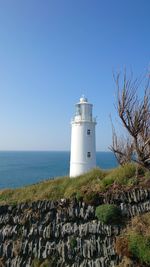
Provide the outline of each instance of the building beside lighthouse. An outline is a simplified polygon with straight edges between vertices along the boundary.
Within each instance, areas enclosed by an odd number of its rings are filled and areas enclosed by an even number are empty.
[[[96,154],[95,133],[96,120],[94,117],[93,119],[92,110],[93,105],[88,102],[87,98],[83,97],[81,97],[79,103],[76,104],[76,109],[75,114],[71,122],[71,145],[70,166],[70,177],[75,177],[84,173],[88,171],[96,166]]]

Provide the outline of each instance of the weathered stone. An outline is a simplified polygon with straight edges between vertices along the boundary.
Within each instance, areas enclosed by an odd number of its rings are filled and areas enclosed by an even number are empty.
[[[115,238],[121,232],[121,227],[106,225],[99,221],[95,216],[95,207],[88,205],[81,201],[74,199],[71,201],[63,199],[59,201],[39,201],[31,203],[23,203],[16,206],[0,206],[0,256],[6,267],[30,267],[34,258],[44,260],[48,258],[53,261],[53,266],[64,267],[70,266],[75,267],[83,266],[94,267],[114,267],[120,260],[114,249]],[[136,188],[125,192],[107,193],[100,196],[100,203],[113,203],[119,206],[122,214],[122,215],[129,218],[145,212],[150,211],[150,190],[140,188]]]

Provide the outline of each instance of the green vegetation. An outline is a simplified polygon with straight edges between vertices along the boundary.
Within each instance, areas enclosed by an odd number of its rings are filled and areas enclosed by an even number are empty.
[[[145,179],[150,180],[149,177],[150,179],[150,171],[146,171],[144,174]]]
[[[32,267],[44,267],[55,266],[54,264],[53,266],[53,261],[47,259],[45,260],[41,260],[36,258],[34,259],[33,260],[31,266]]]
[[[148,264],[150,264],[150,236],[146,237],[136,233],[132,233],[129,237],[129,250],[133,256],[137,258],[142,262]]]
[[[134,260],[135,261],[136,260],[142,264],[146,264],[150,267],[150,212],[146,214],[140,216],[134,217],[124,233],[119,237],[117,238],[116,245],[116,249],[117,253],[128,258],[130,258]]]
[[[15,205],[22,202],[31,201],[29,202],[40,200],[58,200],[64,198],[71,198],[75,197],[79,200],[83,200],[87,203],[95,204],[96,208],[96,215],[99,220],[107,224],[116,224],[120,223],[121,215],[120,209],[117,206],[110,204],[99,205],[100,194],[103,194],[108,191],[112,193],[117,190],[127,190],[135,186],[141,186],[146,188],[150,187],[150,172],[132,163],[107,171],[96,168],[85,174],[75,178],[70,179],[69,177],[60,177],[53,180],[49,179],[39,183],[21,188],[15,189],[6,189],[0,191],[0,205],[7,204],[11,204]],[[146,264],[150,265],[150,213],[134,218],[129,226],[116,241],[116,252],[123,257],[123,262],[119,265],[120,267],[127,266],[127,263],[134,261],[140,262],[142,264]],[[57,255],[49,259],[43,260],[34,259],[32,263],[32,267],[39,267],[56,266]],[[73,237],[69,242],[73,252],[77,245],[77,240]],[[16,254],[20,248],[16,242],[15,246]]]
[[[53,180],[49,179],[39,183],[21,188],[15,189],[9,189],[1,190],[0,193],[0,204],[14,204],[22,202],[28,201],[45,200],[43,199],[52,200],[57,200],[63,198],[67,198],[74,197],[78,195],[79,198],[85,196],[85,193],[95,192],[99,192],[100,190],[100,181],[106,174],[106,172],[99,169],[94,169],[84,175],[71,179],[69,177],[65,177],[57,178]]]
[[[22,202],[28,201],[45,200],[43,199],[52,200],[57,200],[63,198],[77,197],[78,200],[82,199],[88,203],[96,203],[97,200],[100,193],[108,190],[113,190],[114,186],[119,186],[117,187],[123,186],[128,188],[142,181],[142,186],[145,180],[148,186],[150,179],[150,172],[142,173],[142,179],[137,180],[136,173],[136,164],[127,164],[127,165],[113,169],[113,170],[106,171],[96,168],[85,174],[75,178],[71,179],[69,177],[65,177],[57,178],[53,180],[48,180],[32,185],[17,189],[6,189],[0,191],[0,204],[15,204]]]
[[[102,184],[104,188],[106,188],[113,184],[115,181],[115,184],[122,185],[129,185],[127,184],[131,183],[131,178],[135,177],[136,169],[136,165],[134,164],[127,164],[123,166],[119,166],[118,168],[114,169],[102,180]]]
[[[77,247],[77,242],[76,238],[72,237],[70,241],[71,248],[74,249]]]
[[[53,267],[57,266],[57,256],[51,256],[50,258],[43,260],[45,259],[41,260],[43,259],[38,259],[36,258],[32,260],[32,262],[31,267]]]
[[[96,208],[96,212],[95,212],[98,219],[102,222],[108,224],[115,224],[120,222],[121,213],[119,208],[115,205],[111,204],[105,204],[101,205]]]

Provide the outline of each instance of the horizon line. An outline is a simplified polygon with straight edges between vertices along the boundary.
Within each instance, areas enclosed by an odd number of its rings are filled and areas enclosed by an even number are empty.
[[[70,150],[0,150],[0,152],[70,152]],[[98,150],[95,152],[109,152],[114,153],[108,150]]]

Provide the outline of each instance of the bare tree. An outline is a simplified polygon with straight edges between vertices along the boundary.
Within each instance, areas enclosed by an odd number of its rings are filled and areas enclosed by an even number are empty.
[[[132,159],[144,167],[150,170],[150,88],[149,84],[150,78],[149,76],[147,80],[143,91],[144,95],[143,99],[139,99],[137,94],[137,90],[140,85],[140,81],[138,79],[134,80],[132,76],[128,79],[126,73],[124,73],[123,79],[121,83],[121,77],[119,73],[116,77],[115,81],[117,88],[117,112],[120,119],[124,127],[127,131],[129,136],[126,141],[119,138],[116,134],[114,127],[113,128],[113,140],[112,145],[110,148],[114,153],[119,163],[123,164],[130,161]]]
[[[133,145],[131,141],[130,137],[126,138],[126,139],[122,136],[123,137],[118,137],[115,130],[113,124],[112,127],[112,146],[110,146],[110,149],[114,154],[117,160],[120,165],[123,165],[131,161],[132,160],[133,152]]]

